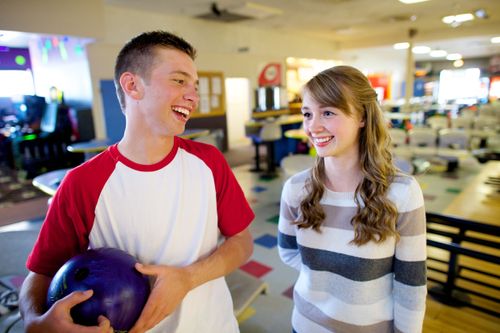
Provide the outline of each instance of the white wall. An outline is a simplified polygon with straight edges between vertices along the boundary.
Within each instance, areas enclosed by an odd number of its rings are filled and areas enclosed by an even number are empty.
[[[70,35],[84,37],[102,38],[105,32],[104,27],[104,21],[103,0],[0,0],[0,30],[7,30],[36,33],[51,34]]]
[[[377,73],[384,73],[390,75],[391,79],[391,89],[392,99],[399,99],[404,95],[402,91],[402,85],[406,77],[406,64],[407,50],[394,50],[390,47],[379,47],[375,48],[369,48],[353,50],[339,51],[338,58],[342,60],[344,64],[356,67],[366,74]]]
[[[97,40],[87,47],[92,89],[94,120],[97,137],[105,137],[99,81],[103,79],[112,79],[115,57],[124,43],[132,37],[144,31],[162,29],[177,33],[193,44],[198,50],[197,66],[200,70],[213,71],[222,71],[226,77],[243,77],[248,79],[252,90],[256,87],[258,75],[263,66],[270,62],[279,62],[285,67],[285,58],[289,56],[298,57],[337,60],[341,57],[337,45],[331,41],[302,37],[291,34],[227,24],[160,14],[107,5],[101,0],[23,0],[0,0],[0,30],[9,30],[27,32],[92,37]],[[375,56],[374,50],[343,52],[344,63],[356,66],[365,71],[392,73],[397,80],[392,84],[400,86],[404,76],[405,58],[392,56]],[[249,51],[244,53],[237,52],[240,47],[247,47]],[[250,108],[254,107],[252,99]]]
[[[229,148],[233,148],[238,146],[251,144],[251,141],[245,135],[245,124],[250,118],[251,111],[250,106],[251,94],[250,81],[246,78],[226,78],[225,83],[226,108],[227,112],[228,134]]]
[[[328,41],[297,37],[293,35],[285,35],[276,32],[231,25],[225,23],[207,22],[201,20],[164,15],[114,6],[104,6],[106,38],[90,45],[87,50],[89,58],[94,98],[93,106],[97,137],[102,137],[104,132],[102,116],[102,104],[99,89],[99,80],[112,78],[115,57],[124,43],[132,37],[142,32],[157,29],[167,30],[178,34],[194,45],[198,51],[198,56],[196,62],[199,70],[212,71],[222,71],[226,77],[244,77],[248,79],[252,88],[256,87],[259,70],[266,64],[270,62],[279,62],[285,66],[285,57],[290,56],[333,59],[337,51],[336,45]],[[244,53],[238,53],[238,48],[243,46],[248,47],[250,52]]]

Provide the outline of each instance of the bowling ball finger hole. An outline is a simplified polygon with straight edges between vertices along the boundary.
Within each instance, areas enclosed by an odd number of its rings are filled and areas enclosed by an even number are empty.
[[[84,267],[85,268],[80,268],[76,270],[75,275],[75,280],[78,281],[82,281],[87,278],[90,272],[88,268]]]

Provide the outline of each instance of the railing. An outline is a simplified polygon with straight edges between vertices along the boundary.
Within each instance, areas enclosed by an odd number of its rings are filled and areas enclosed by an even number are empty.
[[[500,275],[497,274],[500,270],[500,227],[433,213],[427,213],[427,230],[428,260],[428,280],[438,284],[438,286],[429,288],[429,294],[441,302],[453,306],[467,306],[496,317],[500,317]],[[450,257],[446,261],[446,255],[439,255],[440,251],[446,251]]]

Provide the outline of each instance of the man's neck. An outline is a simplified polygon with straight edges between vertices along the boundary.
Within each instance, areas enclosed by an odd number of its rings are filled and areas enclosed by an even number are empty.
[[[165,158],[169,154],[173,147],[174,143],[174,137],[170,136],[161,138],[157,137],[149,137],[145,136],[138,138],[129,138],[126,133],[118,145],[119,152],[130,160],[136,163],[146,165],[154,164],[159,162]]]

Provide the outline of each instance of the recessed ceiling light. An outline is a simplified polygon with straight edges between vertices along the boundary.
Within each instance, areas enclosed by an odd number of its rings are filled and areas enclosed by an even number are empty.
[[[442,20],[445,24],[456,25],[458,25],[462,23],[467,21],[474,20],[474,15],[470,13],[463,13],[465,14],[452,15],[443,17]]]
[[[426,46],[416,46],[412,48],[412,52],[416,54],[425,54],[430,52],[430,47]]]
[[[411,4],[418,3],[428,1],[430,0],[398,0],[401,2],[405,4]]]
[[[488,15],[485,9],[477,9],[474,13],[477,18],[483,19],[487,19],[488,17]]]
[[[441,57],[445,57],[447,54],[448,53],[444,50],[433,50],[430,52],[430,56],[433,57],[437,58]]]
[[[393,45],[393,48],[397,50],[399,50],[408,49],[409,47],[409,43],[407,42],[400,42],[402,43],[397,43]]]
[[[464,61],[461,59],[457,59],[459,60],[455,60],[453,63],[453,66],[459,68],[457,67],[462,67],[464,65]]]
[[[491,38],[490,42],[491,40],[491,43],[497,44],[495,43],[500,43],[500,36],[495,37]]]
[[[448,60],[453,61],[457,60],[462,59],[462,55],[457,53],[450,53],[452,54],[448,54],[446,58]]]

